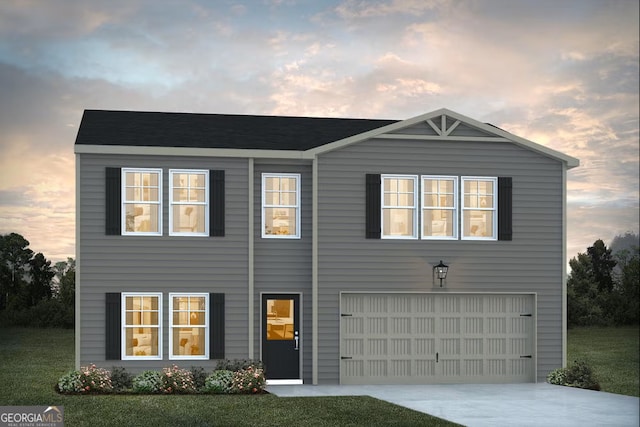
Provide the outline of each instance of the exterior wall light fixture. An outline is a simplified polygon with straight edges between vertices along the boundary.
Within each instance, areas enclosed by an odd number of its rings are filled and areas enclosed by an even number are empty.
[[[440,281],[440,287],[444,286],[443,285],[443,280],[447,278],[446,277],[448,272],[448,265],[445,265],[441,259],[439,263],[439,264],[434,266],[433,269],[433,274],[432,274],[434,281],[434,286],[435,284],[435,277],[437,277]]]

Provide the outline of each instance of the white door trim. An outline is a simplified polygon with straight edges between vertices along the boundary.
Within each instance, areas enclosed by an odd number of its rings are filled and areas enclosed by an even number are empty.
[[[303,328],[303,292],[275,292],[261,291],[259,295],[260,306],[259,313],[259,324],[258,328],[259,332],[260,353],[260,359],[262,362],[263,348],[263,340],[262,317],[264,313],[262,309],[263,305],[262,303],[263,295],[299,295],[299,335],[300,339],[299,350],[299,367],[300,379],[278,379],[266,380],[266,385],[298,385],[303,384],[303,355],[304,347],[303,343],[304,339]]]

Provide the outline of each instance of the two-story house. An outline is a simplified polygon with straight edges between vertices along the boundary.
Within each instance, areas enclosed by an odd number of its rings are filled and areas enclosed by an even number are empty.
[[[550,370],[563,365],[566,345],[566,174],[579,160],[446,109],[442,109],[404,121],[381,120],[86,110],[76,138],[77,250],[76,365],[123,366],[133,372],[175,365],[213,368],[218,359],[252,358],[265,361],[270,383],[409,384],[413,383],[528,382],[542,381]]]

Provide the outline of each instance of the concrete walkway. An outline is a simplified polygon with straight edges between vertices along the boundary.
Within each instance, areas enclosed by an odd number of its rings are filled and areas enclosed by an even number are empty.
[[[268,386],[267,390],[278,397],[305,397],[366,395],[467,426],[472,427],[519,426],[602,426],[613,427],[640,426],[640,399],[633,397],[553,385],[545,383],[530,384],[412,385],[408,386],[388,385],[369,386],[309,385]]]

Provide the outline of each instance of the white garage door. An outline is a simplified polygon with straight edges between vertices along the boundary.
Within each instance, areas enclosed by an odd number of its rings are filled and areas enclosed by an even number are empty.
[[[511,383],[535,381],[535,302],[533,294],[440,294],[400,293],[377,294],[343,293],[341,297],[340,378],[342,384],[426,384],[449,383]]]

